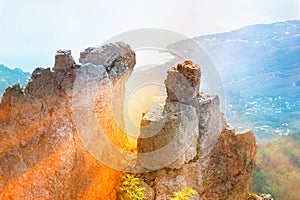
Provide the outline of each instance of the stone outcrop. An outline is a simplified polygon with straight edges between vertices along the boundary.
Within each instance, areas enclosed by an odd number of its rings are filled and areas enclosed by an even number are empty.
[[[7,89],[0,103],[0,199],[116,199],[118,185],[123,172],[115,170],[99,162],[83,145],[77,124],[92,122],[92,117],[96,117],[97,122],[112,144],[121,148],[127,148],[128,139],[124,131],[124,116],[123,111],[125,84],[135,65],[135,54],[126,43],[120,42],[97,48],[90,47],[80,54],[80,64],[76,63],[67,49],[56,52],[54,68],[38,68],[34,71],[26,88],[16,85]],[[137,175],[142,181],[141,186],[146,188],[147,200],[170,199],[173,192],[190,187],[199,193],[193,199],[247,199],[251,172],[254,166],[256,150],[255,137],[251,131],[236,133],[234,129],[227,125],[224,117],[219,108],[219,98],[215,94],[199,93],[201,72],[199,66],[191,61],[186,61],[170,69],[165,83],[168,97],[157,102],[143,117],[141,124],[141,132],[137,148],[137,166],[145,172]],[[87,103],[92,103],[93,113],[86,109]],[[87,136],[94,131],[86,129]],[[80,107],[74,109],[74,103]]]
[[[167,79],[165,82],[168,96],[165,102],[160,102],[150,108],[149,112],[145,114],[141,123],[141,135],[138,141],[138,152],[143,153],[150,151],[158,151],[151,159],[140,160],[140,164],[145,167],[145,171],[159,160],[166,161],[163,168],[152,172],[145,173],[140,175],[142,180],[152,187],[156,193],[156,199],[171,199],[173,191],[179,191],[188,187],[195,189],[198,193],[201,199],[247,199],[251,174],[255,164],[256,148],[257,148],[254,135],[251,131],[246,131],[242,133],[236,133],[234,129],[227,124],[219,108],[219,98],[215,95],[204,93],[198,93],[200,80],[200,70],[197,65],[189,61],[186,61],[169,70]],[[174,140],[176,144],[165,154],[161,154]],[[198,77],[191,76],[188,72],[191,72]],[[184,90],[180,87],[180,83],[183,83]],[[171,164],[167,162],[174,160]],[[185,76],[185,71],[189,75]]]
[[[167,165],[172,169],[177,169],[181,168],[183,164],[187,163],[193,159],[197,154],[198,128],[198,120],[196,110],[192,105],[182,105],[178,103],[173,103],[166,106],[164,110],[160,110],[159,113],[158,118],[146,114],[142,123],[140,138],[138,140],[138,164],[146,171],[151,171],[159,169]]]
[[[167,92],[167,102],[178,102],[186,104],[193,104],[193,100],[194,102],[196,98],[197,97],[200,86],[200,80],[201,72],[199,66],[196,64],[190,61],[184,61],[184,62],[177,65],[177,66],[172,68],[168,71],[168,75],[166,80],[165,81],[166,88]]]
[[[96,65],[100,65],[104,67],[108,73],[111,79],[114,79],[123,75],[125,69],[126,70],[127,69],[132,70],[135,65],[135,59],[130,59],[134,57],[135,57],[135,53],[130,49],[129,45],[126,44],[122,42],[115,42],[117,43],[113,43],[97,48],[90,47],[80,54],[79,62],[83,65],[89,63]]]
[[[135,55],[128,45],[121,42],[116,44],[112,44],[99,48],[93,48],[100,52],[93,59],[85,58],[85,62],[91,63],[95,60],[101,60],[95,65],[90,64],[81,66],[75,63],[69,51],[59,51],[55,57],[55,65],[53,69],[38,68],[34,71],[26,88],[22,88],[18,85],[8,88],[5,92],[0,104],[0,199],[100,199],[116,199],[115,187],[119,180],[121,173],[103,165],[90,154],[84,147],[78,135],[72,116],[72,98],[74,81],[78,75],[82,76],[99,71],[105,66],[105,73],[103,79],[109,76],[114,77],[114,87],[110,89],[116,99],[123,98],[119,93],[124,86],[118,86],[126,81],[122,80],[123,74],[130,74],[135,64]],[[112,127],[110,139],[119,144],[126,143],[126,134],[116,131],[116,127]],[[101,113],[101,119],[111,117],[111,113],[106,112],[95,106],[95,113]],[[110,57],[110,62],[101,63],[103,57]],[[111,48],[117,48],[119,51],[111,51]],[[84,111],[81,118],[84,119]],[[113,73],[118,70],[118,74]]]
[[[70,69],[79,67],[75,62],[71,54],[71,51],[69,50],[59,50],[55,56],[55,63],[53,69],[53,71],[68,71]]]
[[[195,104],[200,85],[200,68],[195,64],[190,61],[186,61],[170,69],[165,83],[168,96],[165,105],[158,103],[159,107],[158,108],[152,107],[152,109],[156,109],[156,113],[151,111],[143,117],[143,121],[141,123],[141,134],[138,140],[138,150],[141,156],[138,155],[138,162],[146,171],[149,170],[153,171],[167,165],[171,168],[177,169],[181,168],[183,164],[187,163],[193,159],[197,155],[198,127],[199,121]],[[165,148],[163,147],[167,144],[171,144]],[[153,152],[146,155],[147,152]]]

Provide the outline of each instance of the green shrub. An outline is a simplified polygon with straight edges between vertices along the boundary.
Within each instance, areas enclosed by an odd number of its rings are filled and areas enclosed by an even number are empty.
[[[133,176],[135,175],[127,174],[123,176],[123,178],[122,183],[120,187],[121,195],[122,199],[127,200],[142,200],[146,198],[145,195],[145,190],[147,190],[143,187],[140,187],[140,179]]]
[[[256,194],[251,192],[249,193],[249,197],[256,199]]]
[[[189,197],[193,197],[198,194],[197,191],[193,190],[195,189],[189,188],[185,188],[178,192],[173,192],[174,197],[170,200],[189,200]]]

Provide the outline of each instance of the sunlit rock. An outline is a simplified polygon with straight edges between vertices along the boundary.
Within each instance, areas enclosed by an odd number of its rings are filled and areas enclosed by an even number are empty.
[[[255,138],[252,132],[248,131],[241,133],[236,133],[234,129],[227,125],[224,117],[219,108],[219,99],[217,95],[205,93],[199,93],[200,75],[200,70],[198,66],[190,61],[186,61],[172,68],[168,72],[168,76],[165,82],[168,96],[164,106],[159,109],[154,109],[158,106],[152,106],[148,112],[144,116],[141,123],[141,135],[138,141],[138,151],[142,153],[159,150],[167,153],[165,154],[158,152],[152,158],[148,160],[141,156],[140,163],[143,167],[150,168],[158,164],[161,168],[156,171],[142,174],[143,180],[154,188],[158,199],[167,199],[171,197],[174,191],[179,191],[187,187],[192,188],[198,192],[200,199],[247,199],[248,195],[251,175],[255,165],[256,148],[257,149]],[[177,140],[181,142],[172,151],[166,151],[172,142]],[[164,166],[157,161],[164,160]],[[173,163],[168,163],[169,159],[173,159]]]

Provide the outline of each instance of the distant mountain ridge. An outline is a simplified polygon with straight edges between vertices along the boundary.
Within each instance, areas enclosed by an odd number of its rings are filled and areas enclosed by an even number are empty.
[[[205,49],[216,66],[221,76],[227,97],[228,107],[227,114],[229,118],[229,122],[236,126],[251,128],[256,133],[266,139],[300,131],[300,124],[299,120],[300,112],[300,20],[294,20],[269,24],[261,24],[244,27],[230,32],[195,37],[194,40]]]
[[[0,97],[1,97],[7,87],[16,84],[20,83],[24,87],[27,83],[30,77],[30,73],[22,71],[20,68],[11,69],[1,64],[0,65]]]
[[[298,72],[300,65],[299,61],[300,55],[300,20],[296,20],[269,24],[262,24],[249,26],[229,32],[211,35],[201,36],[194,38],[207,52],[217,66],[225,83],[229,82],[232,76],[232,69],[237,74],[240,79],[251,76],[258,74],[256,73],[282,72],[277,74],[278,77],[293,75],[284,70],[291,70],[291,68]],[[271,94],[277,94],[275,91]]]

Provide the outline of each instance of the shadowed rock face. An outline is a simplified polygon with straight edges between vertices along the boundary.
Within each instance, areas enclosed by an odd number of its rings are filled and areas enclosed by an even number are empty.
[[[149,168],[160,159],[167,161],[169,157],[173,158],[173,163],[168,163],[161,169],[149,173],[141,174],[141,178],[154,190],[156,195],[155,199],[169,199],[174,191],[179,191],[187,187],[191,187],[199,193],[200,199],[247,199],[251,174],[255,164],[256,149],[257,149],[254,134],[250,131],[246,131],[242,133],[235,133],[234,129],[227,125],[224,117],[219,108],[219,99],[216,95],[204,93],[199,93],[200,75],[200,70],[198,66],[190,61],[186,61],[172,68],[168,72],[168,76],[165,82],[168,96],[165,102],[160,102],[152,107],[144,116],[141,123],[141,135],[138,141],[138,151],[142,153],[167,148],[168,144],[172,141],[176,144],[168,154],[158,154],[153,156],[152,160],[146,160],[140,159],[140,165]]]
[[[84,75],[91,72],[89,68],[80,66],[75,63],[69,51],[64,50],[57,53],[53,70],[41,68],[37,68],[32,74],[31,78],[26,88],[22,88],[18,85],[8,88],[4,94],[0,104],[0,199],[99,199],[116,199],[115,187],[121,173],[102,165],[86,151],[80,140],[72,118],[71,101],[74,81],[78,74]],[[121,84],[126,81],[125,74],[129,74],[135,65],[135,55],[128,45],[120,42],[116,44],[110,44],[101,48],[93,48],[100,51],[92,60],[87,56],[84,62],[100,61],[92,67],[101,67],[110,68],[106,73],[113,78],[113,86],[112,91],[116,100],[122,103],[123,93]],[[116,143],[125,143],[126,136],[120,132],[111,131],[114,136],[109,138]],[[100,113],[103,118],[111,116],[107,113]],[[103,61],[104,57],[110,58],[109,62]],[[95,107],[95,113],[103,111]],[[118,137],[118,141],[113,140]],[[84,112],[82,117],[84,121]]]

